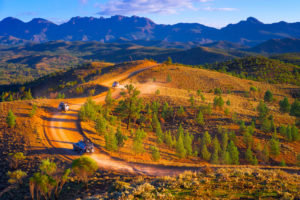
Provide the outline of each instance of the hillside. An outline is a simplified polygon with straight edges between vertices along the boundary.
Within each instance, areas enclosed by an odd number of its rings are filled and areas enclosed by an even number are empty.
[[[233,50],[228,50],[230,51],[205,47],[199,47],[191,49],[172,49],[142,46],[131,43],[114,43],[88,42],[74,41],[76,42],[54,41],[42,43],[31,43],[19,46],[5,46],[0,52],[0,84],[19,83],[23,83],[41,77],[50,73],[71,68],[86,62],[95,61],[101,61],[118,63],[128,61],[147,59],[153,59],[163,63],[169,56],[176,62],[187,64],[193,64],[197,65],[202,64],[228,60],[233,58],[242,57],[250,54]]]
[[[77,41],[95,41],[110,42],[122,38],[128,40],[146,40],[176,42],[194,42],[207,43],[225,40],[245,45],[255,45],[270,39],[278,39],[286,37],[298,38],[300,35],[300,28],[299,23],[291,23],[281,22],[270,24],[265,24],[252,17],[234,24],[230,24],[225,27],[218,29],[195,23],[181,23],[170,25],[157,24],[150,19],[136,16],[128,17],[117,15],[109,18],[99,17],[101,18],[89,17],[74,17],[62,24],[58,25],[50,21],[40,18],[36,18],[26,23],[18,19],[11,17],[7,17],[0,22],[0,36],[12,36],[17,38],[39,42],[44,42],[54,40]]]
[[[300,52],[300,39],[288,38],[284,38],[286,39],[273,39],[262,43],[252,48],[248,49],[248,51],[265,54],[272,54],[289,53],[293,53]]]
[[[300,66],[300,53],[286,53],[284,54],[279,54],[270,56],[270,58],[280,60],[286,63],[289,63]]]
[[[4,192],[1,197],[5,199],[30,199],[29,178],[38,176],[45,165],[57,166],[47,177],[60,177],[63,171],[71,168],[73,172],[67,175],[57,199],[80,198],[104,199],[129,198],[179,199],[184,198],[266,198],[271,199],[299,197],[298,181],[300,151],[299,144],[300,132],[296,117],[280,111],[279,101],[286,97],[290,103],[295,102],[291,92],[300,88],[296,86],[281,84],[273,84],[243,79],[211,70],[188,67],[175,64],[161,64],[149,61],[136,61],[117,64],[92,62],[67,71],[50,75],[22,86],[7,86],[6,90],[13,89],[4,100],[9,102],[0,102],[0,128],[4,131],[0,133],[1,163],[1,188]],[[96,153],[82,155],[72,150],[72,143],[78,141],[84,137],[89,139],[95,144]],[[83,179],[71,162],[82,158],[91,159],[95,165],[95,169]],[[7,171],[19,169],[27,173],[17,188],[8,183]],[[259,107],[267,90],[272,91],[273,99],[269,102],[265,101],[264,105],[268,108],[265,114]],[[57,106],[60,101],[68,102],[71,107],[68,112],[57,112]],[[15,168],[11,157],[20,151],[27,157],[20,159]],[[15,126],[10,127],[7,117],[10,110],[14,113],[16,122]],[[115,80],[119,81],[121,86],[105,93]],[[55,187],[47,187],[50,195],[55,196]],[[32,99],[29,94],[29,88],[35,97],[44,96],[48,98]],[[126,115],[127,108],[131,108],[132,116]],[[123,87],[132,83],[132,90]],[[43,194],[38,189],[37,194]]]
[[[263,57],[248,57],[246,58],[236,59],[224,62],[206,65],[207,68],[229,73],[236,76],[253,80],[262,81],[272,83],[282,83],[289,84],[300,85],[300,78],[299,74],[300,70],[299,66],[294,65],[286,63],[276,60],[270,59]]]
[[[219,41],[217,42],[210,43],[204,44],[203,45],[203,46],[213,48],[228,50],[232,50],[245,49],[248,47],[237,43],[236,43],[225,41]]]

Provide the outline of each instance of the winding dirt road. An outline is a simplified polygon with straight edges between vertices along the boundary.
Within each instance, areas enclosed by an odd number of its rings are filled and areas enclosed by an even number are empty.
[[[86,100],[84,97],[79,99],[71,99],[67,101],[70,103],[70,110],[66,113],[57,112],[50,117],[44,120],[44,128],[45,144],[50,151],[66,161],[71,161],[80,156],[71,149],[73,149],[72,144],[80,140],[84,137],[79,125],[78,116],[78,112],[81,106]],[[191,170],[195,171],[201,169],[201,167],[178,167],[146,164],[130,163],[111,157],[97,147],[95,153],[89,155],[95,160],[96,160],[100,168],[108,170],[112,170],[129,173],[138,174],[150,175],[154,176],[173,175],[180,173],[186,170]],[[131,76],[152,67],[148,67],[131,73],[124,73],[100,84],[106,87],[110,87],[114,81],[120,81],[125,80]],[[103,93],[92,98],[97,102],[104,102],[106,93]],[[119,97],[120,89],[115,89],[111,94],[115,98]],[[227,167],[238,167],[236,166],[210,166],[214,168]],[[259,167],[266,169],[277,169],[280,167]],[[294,167],[293,170],[295,172]],[[250,166],[256,168],[256,167]]]

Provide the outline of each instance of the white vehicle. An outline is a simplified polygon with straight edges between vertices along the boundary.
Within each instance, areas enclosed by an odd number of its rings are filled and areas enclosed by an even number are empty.
[[[61,102],[60,103],[58,107],[59,112],[60,111],[65,111],[63,112],[69,111],[69,105],[67,103]]]
[[[115,81],[112,85],[112,87],[119,87],[120,86],[119,82]]]

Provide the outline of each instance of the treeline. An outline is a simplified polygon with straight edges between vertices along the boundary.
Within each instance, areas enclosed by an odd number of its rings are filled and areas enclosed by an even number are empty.
[[[85,63],[72,68],[70,68],[49,74],[32,81],[22,84],[0,85],[0,89],[2,97],[2,101],[22,100],[24,95],[24,90],[30,91],[32,98],[40,98],[44,97],[57,98],[62,99],[68,96],[77,95],[81,95],[88,89],[78,85],[90,80],[93,76],[102,74],[107,72],[113,68],[111,67],[103,67],[94,66],[90,63]],[[96,92],[88,91],[88,95],[92,95]],[[89,90],[96,89],[94,88],[88,88]]]
[[[212,64],[207,64],[202,67],[215,70],[225,73],[242,78],[258,81],[273,83],[284,83],[289,84],[300,85],[300,67],[295,65],[282,62],[278,60],[271,59],[264,57],[261,56],[257,57],[251,57],[241,58],[223,62],[219,62]]]

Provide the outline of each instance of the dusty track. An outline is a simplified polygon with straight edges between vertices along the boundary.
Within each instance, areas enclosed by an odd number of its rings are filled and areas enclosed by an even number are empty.
[[[78,111],[82,105],[86,100],[84,97],[79,99],[71,99],[67,101],[70,103],[70,111],[66,113],[61,113],[59,112],[55,113],[50,117],[44,120],[44,130],[45,144],[51,152],[66,161],[71,161],[80,156],[72,150],[72,143],[77,142],[84,137],[83,133],[78,122]],[[108,155],[99,148],[96,148],[96,152],[90,156],[97,161],[99,167],[108,170],[114,170],[129,173],[151,175],[157,176],[178,174],[186,170],[191,170],[196,171],[207,165],[196,167],[181,167],[145,164],[133,163],[126,162],[117,158],[113,158]],[[212,168],[222,168],[226,167],[230,168],[239,167],[239,168],[244,167],[268,169],[281,169],[290,172],[299,173],[299,168],[278,167],[256,166],[220,166],[208,165]],[[127,79],[127,78],[149,68],[146,68],[129,73],[124,73],[120,75],[102,83],[103,86],[110,87],[114,81],[119,81]],[[92,99],[98,102],[104,102],[105,97],[105,93],[96,96]],[[112,92],[112,96],[116,99],[119,95],[120,90],[117,89]]]

